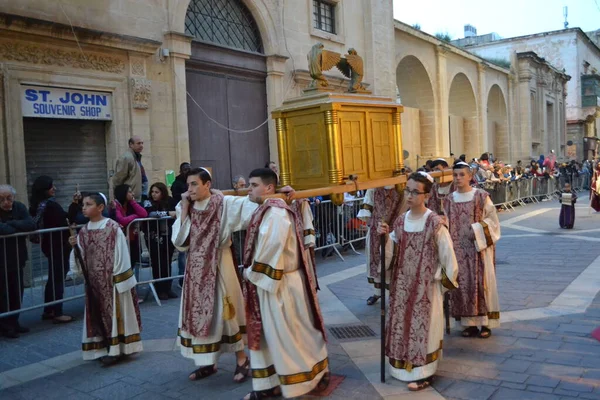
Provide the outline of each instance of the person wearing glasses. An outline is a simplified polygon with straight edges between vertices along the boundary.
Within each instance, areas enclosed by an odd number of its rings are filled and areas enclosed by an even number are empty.
[[[388,236],[397,244],[397,255],[391,268],[390,295],[389,312],[387,317],[386,352],[390,365],[390,373],[394,378],[408,383],[408,390],[415,391],[425,389],[430,385],[442,354],[442,343],[444,332],[443,295],[445,291],[455,289],[458,285],[457,281],[458,267],[450,235],[442,217],[426,207],[426,202],[430,195],[434,181],[426,172],[420,171],[410,175],[404,192],[409,211],[403,214],[393,222],[393,231],[386,223],[378,222],[377,234]]]
[[[452,239],[455,245],[455,253],[460,266],[458,283],[460,288],[450,293],[451,315],[463,326],[462,336],[486,338],[491,337],[491,329],[500,326],[500,313],[495,268],[495,246],[501,235],[499,222],[495,207],[486,191],[471,187],[472,172],[468,163],[460,162],[453,166],[453,179],[456,190],[444,199],[444,209]]]

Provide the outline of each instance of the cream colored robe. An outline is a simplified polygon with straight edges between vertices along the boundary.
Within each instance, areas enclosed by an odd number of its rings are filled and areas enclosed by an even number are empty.
[[[249,201],[248,197],[224,196],[223,207],[219,237],[219,248],[220,252],[217,273],[215,308],[209,336],[204,338],[196,337],[182,329],[182,308],[185,292],[183,287],[179,318],[178,343],[182,355],[193,360],[196,366],[205,366],[215,364],[222,352],[236,352],[244,349],[243,333],[245,335],[245,309],[242,292],[231,252],[231,237],[233,232],[246,229],[257,205]],[[173,226],[172,242],[179,251],[188,251],[189,247],[186,243],[190,233],[191,221],[189,215],[185,221],[181,221],[181,207],[179,203],[176,208],[177,218]],[[223,299],[226,295],[235,309],[235,318],[228,320],[223,320]],[[209,203],[209,199],[194,203],[194,208],[198,210],[204,210]]]
[[[431,301],[431,317],[429,325],[429,330],[427,354],[434,354],[437,350],[438,358],[429,364],[419,367],[414,367],[410,372],[405,369],[399,369],[389,366],[391,376],[399,380],[407,382],[411,382],[427,378],[434,375],[437,369],[439,361],[442,356],[442,349],[441,345],[444,335],[445,321],[443,309],[443,303],[444,293],[449,290],[442,285],[442,270],[444,270],[448,278],[454,287],[458,287],[457,279],[458,275],[458,267],[453,248],[453,244],[448,230],[444,225],[438,231],[435,237],[438,261],[438,267],[434,276],[435,285],[433,285],[433,291]],[[405,218],[404,229],[408,232],[422,232],[431,210],[428,210],[421,218],[412,220],[410,210],[400,218]],[[395,232],[391,232],[390,238],[401,247],[400,239],[396,237]],[[387,312],[393,312],[391,309]]]
[[[141,352],[143,348],[134,302],[138,300],[133,298],[131,291],[137,284],[134,274],[129,278],[121,282],[113,284],[113,315],[111,339],[115,344],[108,348],[98,348],[93,344],[104,341],[102,337],[87,337],[86,320],[86,312],[84,312],[82,340],[83,360],[92,360],[107,356],[113,356],[126,355]],[[127,240],[121,230],[117,230],[117,236],[115,240],[115,247],[113,276],[117,277],[131,269],[131,265]],[[75,257],[74,250],[70,255],[70,271],[77,276],[83,276],[82,271]],[[88,222],[87,226],[88,230],[104,229],[109,219],[105,218],[98,222]]]
[[[245,269],[245,278],[257,286],[260,308],[262,316],[263,332],[260,351],[250,351],[250,356],[253,380],[253,391],[265,390],[281,385],[283,396],[287,398],[304,395],[314,389],[324,374],[329,370],[326,344],[321,332],[314,327],[313,315],[307,297],[306,279],[303,271],[298,269],[298,245],[293,223],[287,210],[272,207],[266,213],[259,229],[259,235],[254,253],[254,266]],[[256,272],[253,268],[258,263],[272,267],[264,272]]]

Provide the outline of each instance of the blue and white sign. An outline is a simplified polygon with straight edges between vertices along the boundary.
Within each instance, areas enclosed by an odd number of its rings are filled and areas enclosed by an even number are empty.
[[[112,120],[112,93],[87,91],[75,89],[22,85],[22,117],[55,118],[64,119],[107,120]]]

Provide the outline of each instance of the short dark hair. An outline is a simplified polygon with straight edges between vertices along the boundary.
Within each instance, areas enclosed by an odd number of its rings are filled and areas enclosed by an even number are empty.
[[[466,161],[466,156],[465,154],[461,154],[459,157],[460,160],[465,161]]]
[[[415,172],[415,173],[410,174],[408,180],[412,180],[423,184],[424,186],[424,190],[426,193],[430,193],[431,189],[432,189],[433,183],[419,172]]]
[[[261,168],[253,170],[250,174],[248,178],[260,178],[265,185],[271,184],[275,186],[277,185],[278,180],[277,176],[274,171],[269,168]]]
[[[204,184],[205,184],[210,181],[211,182],[212,182],[212,178],[210,174],[205,169],[201,168],[193,168],[187,173],[186,178],[192,176],[198,176],[203,183]]]
[[[103,196],[98,192],[88,192],[82,194],[82,198],[89,198],[98,206],[102,205],[106,207],[106,204]]]
[[[128,144],[130,145],[135,143],[134,139],[132,138],[134,137],[130,138],[129,137]]]
[[[180,164],[179,171],[181,172],[184,166],[188,165],[191,169],[191,164],[188,162],[184,162]]]
[[[449,166],[449,165],[445,160],[439,159],[439,160],[437,159],[433,161],[431,165],[432,168],[436,168],[437,166],[441,165],[445,168],[448,168]]]

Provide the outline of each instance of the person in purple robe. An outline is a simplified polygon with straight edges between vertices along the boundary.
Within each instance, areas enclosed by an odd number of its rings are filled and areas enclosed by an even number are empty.
[[[561,209],[559,218],[559,222],[560,228],[567,229],[573,229],[575,220],[575,205],[577,198],[576,193],[571,191],[571,185],[568,183],[566,183],[560,198],[561,204]]]

